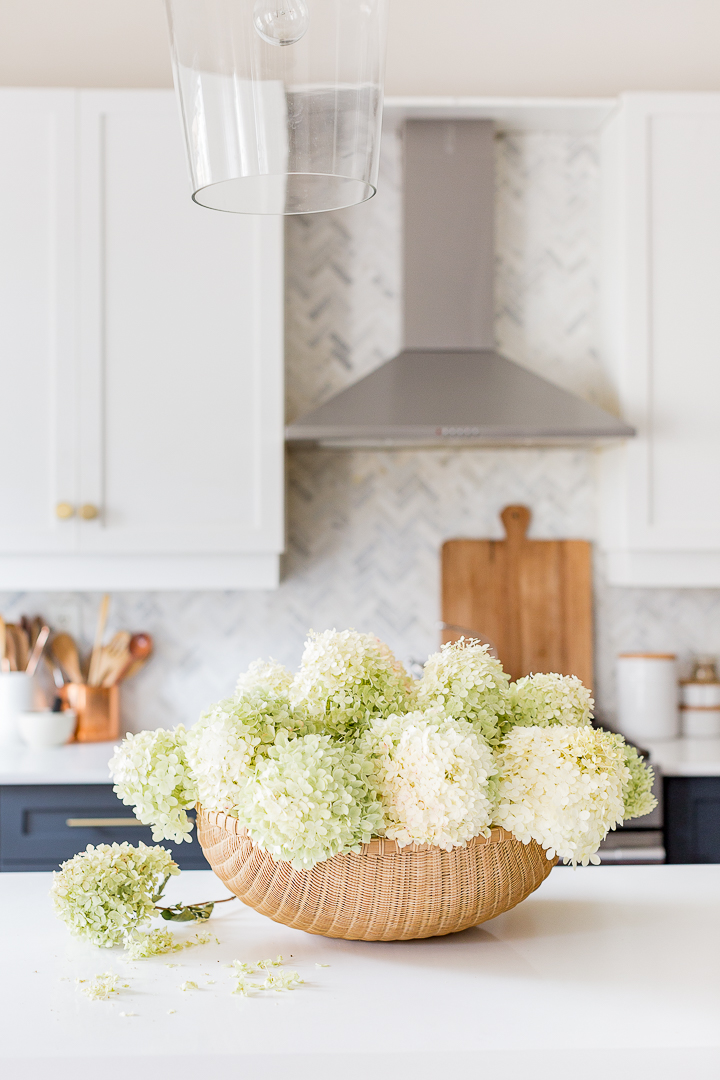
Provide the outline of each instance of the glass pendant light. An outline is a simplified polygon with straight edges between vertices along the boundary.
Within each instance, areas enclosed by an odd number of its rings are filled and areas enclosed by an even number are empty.
[[[249,214],[303,214],[336,209],[365,201],[375,193],[377,180],[388,0],[166,0],[176,89],[180,99],[195,202],[214,209]]]

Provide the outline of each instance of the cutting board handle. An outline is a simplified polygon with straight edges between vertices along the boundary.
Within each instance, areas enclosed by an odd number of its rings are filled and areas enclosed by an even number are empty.
[[[504,508],[500,515],[504,525],[507,539],[510,544],[523,544],[527,539],[527,533],[531,518],[531,512],[529,508],[523,505],[509,505]]]

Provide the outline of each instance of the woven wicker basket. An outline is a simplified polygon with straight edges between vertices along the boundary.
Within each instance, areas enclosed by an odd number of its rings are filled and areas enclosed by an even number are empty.
[[[394,841],[378,839],[362,847],[361,852],[335,856],[307,871],[295,871],[288,862],[278,862],[253,844],[236,819],[197,807],[198,838],[211,867],[228,888],[246,904],[275,921],[316,934],[347,939],[378,940],[402,940],[444,935],[472,927],[516,906],[538,887],[555,864],[535,841],[525,846],[503,829],[493,829],[490,838],[476,837],[464,847],[447,852],[429,845],[412,845],[399,849]]]

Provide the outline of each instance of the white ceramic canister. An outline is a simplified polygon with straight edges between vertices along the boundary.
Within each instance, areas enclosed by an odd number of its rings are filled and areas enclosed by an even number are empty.
[[[646,741],[676,738],[679,734],[678,685],[676,655],[667,653],[629,652],[618,655],[617,662],[618,726],[622,734],[629,740],[641,744]]]
[[[720,682],[689,682],[681,683],[681,721],[683,735],[690,738],[720,738]]]
[[[24,672],[9,672],[0,672],[0,747],[23,746],[16,719],[19,714],[29,711],[32,707],[33,693],[33,686],[32,679]]]

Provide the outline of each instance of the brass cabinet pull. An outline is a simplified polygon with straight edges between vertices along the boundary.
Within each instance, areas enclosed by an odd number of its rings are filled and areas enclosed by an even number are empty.
[[[88,503],[82,505],[79,512],[82,519],[87,520],[91,520],[96,519],[99,515],[99,509],[93,504]]]
[[[134,826],[148,828],[148,827],[134,817],[119,817],[117,818],[68,818],[65,823],[67,827],[73,828],[90,827]]]
[[[70,503],[61,501],[56,504],[56,515],[58,519],[65,520],[70,518],[74,515],[75,511],[74,507]]]

